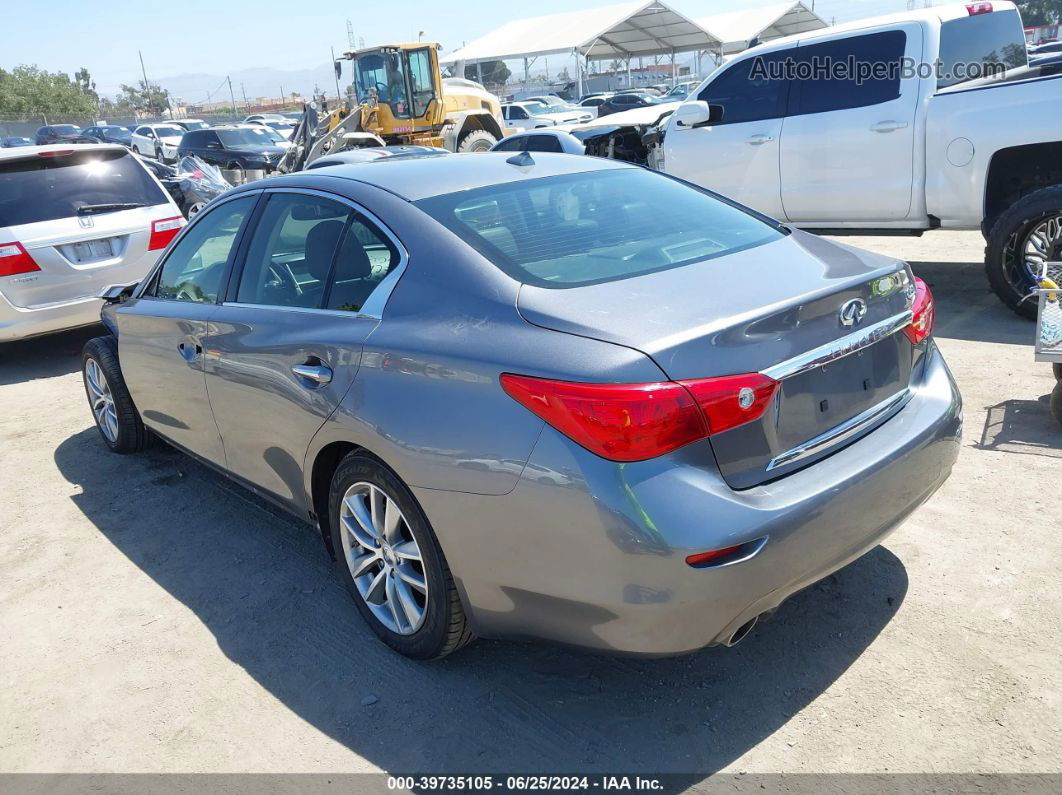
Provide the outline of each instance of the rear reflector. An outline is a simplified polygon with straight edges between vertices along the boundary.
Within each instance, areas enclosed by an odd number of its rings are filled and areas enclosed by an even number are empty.
[[[39,271],[40,267],[20,243],[15,242],[11,243],[0,243],[0,277]]]
[[[179,216],[154,221],[152,224],[148,248],[150,250],[156,250],[165,248],[172,239],[177,235],[184,223],[183,217]]]
[[[777,388],[777,382],[759,374],[738,375],[688,381],[639,384],[598,384],[558,381],[503,373],[499,379],[506,393],[566,436],[595,454],[610,460],[628,462],[646,460],[671,452],[690,443],[758,419],[762,416]]]
[[[982,2],[980,3],[967,4],[966,7],[969,15],[973,16],[993,12],[993,4],[990,2]]]
[[[935,320],[935,303],[931,292],[926,284],[922,279],[915,277],[914,281],[915,291],[915,297],[912,307],[913,318],[911,324],[904,328],[904,332],[913,344],[919,344],[929,336],[932,332]]]

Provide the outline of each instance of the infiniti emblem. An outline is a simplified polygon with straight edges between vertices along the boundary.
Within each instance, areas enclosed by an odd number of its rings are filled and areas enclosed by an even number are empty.
[[[856,298],[844,303],[839,311],[839,319],[842,326],[847,327],[851,327],[856,325],[864,319],[868,310],[866,302],[860,298]]]

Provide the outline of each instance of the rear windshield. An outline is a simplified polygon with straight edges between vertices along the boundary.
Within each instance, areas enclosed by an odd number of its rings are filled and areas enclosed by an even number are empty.
[[[942,24],[940,46],[940,67],[937,87],[943,88],[972,80],[1003,74],[1008,69],[1027,66],[1028,58],[1023,25],[1018,10],[1009,10],[974,15],[951,20]]]
[[[690,264],[763,244],[783,236],[777,227],[708,193],[652,172],[631,168],[527,180],[424,199],[415,204],[460,237],[513,278],[537,286],[563,288],[612,281]]]
[[[62,156],[22,158],[14,160],[0,160],[0,226],[13,226],[76,216],[78,208],[88,205],[122,203],[157,205],[166,203],[167,197],[143,167],[126,151],[85,151]]]

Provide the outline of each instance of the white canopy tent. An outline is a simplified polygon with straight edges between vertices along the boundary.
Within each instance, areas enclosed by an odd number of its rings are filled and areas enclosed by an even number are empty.
[[[658,0],[637,0],[622,4],[525,19],[510,22],[450,53],[440,60],[445,64],[478,64],[486,61],[523,59],[526,77],[529,62],[540,56],[559,54],[575,55],[587,59],[620,59],[626,62],[629,76],[631,58],[666,55],[671,57],[674,80],[674,53],[720,48],[721,42],[694,22]],[[582,93],[582,63],[580,59],[579,86]]]
[[[698,18],[696,23],[722,43],[722,54],[727,55],[747,49],[752,41],[757,40],[761,43],[783,37],[828,27],[827,23],[801,2],[788,2],[764,7],[724,13]]]

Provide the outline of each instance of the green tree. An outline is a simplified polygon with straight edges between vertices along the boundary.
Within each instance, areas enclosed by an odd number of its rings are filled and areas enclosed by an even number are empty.
[[[61,73],[51,73],[32,65],[19,65],[9,72],[0,68],[0,115],[11,118],[43,116],[47,117],[90,118],[96,114],[97,97],[94,92],[86,92],[79,82],[71,80],[68,75]]]
[[[624,66],[624,62],[619,59],[615,59],[610,62],[608,69],[609,72],[613,74],[617,73],[622,70]]]
[[[511,74],[504,61],[499,60],[495,61],[486,61],[479,64],[466,65],[465,70],[465,79],[478,80],[479,70],[481,70],[483,82],[488,84],[501,85],[507,81]]]
[[[1018,5],[1021,11],[1023,21],[1026,26],[1037,26],[1062,22],[1062,0],[1019,0]]]
[[[156,84],[139,80],[136,86],[120,85],[121,91],[118,96],[118,104],[125,103],[137,113],[145,115],[160,116],[170,107],[169,93]]]

